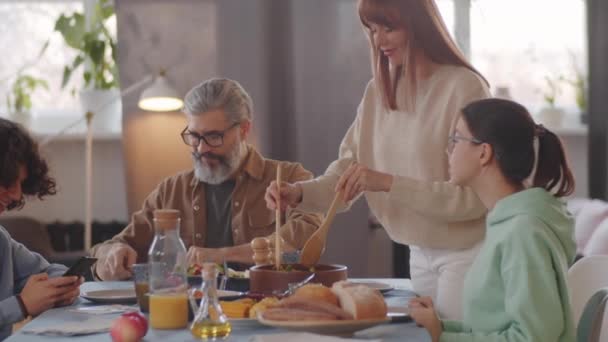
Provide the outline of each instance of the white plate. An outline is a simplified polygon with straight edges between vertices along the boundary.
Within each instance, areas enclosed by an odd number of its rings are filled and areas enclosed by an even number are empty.
[[[260,315],[257,320],[264,325],[295,331],[308,332],[327,335],[351,335],[357,331],[362,330],[381,324],[390,322],[390,318],[359,320],[342,320],[320,321],[283,321],[269,320],[265,319]]]
[[[81,297],[93,302],[97,303],[112,304],[129,304],[136,303],[136,294],[134,289],[114,289],[110,290],[105,290],[89,291],[81,293]]]
[[[232,300],[241,298],[245,296],[246,295],[242,292],[226,290],[217,290],[217,294],[219,299],[226,300]],[[197,300],[199,300],[203,297],[198,297]],[[196,290],[199,291],[201,290]]]
[[[244,318],[236,319],[230,318],[228,319],[231,324],[236,327],[250,327],[259,326],[260,322],[256,319],[248,318]]]
[[[357,281],[349,280],[350,283],[361,285],[364,285],[377,290],[381,292],[381,293],[385,293],[394,289],[394,287],[388,284],[380,282],[370,281]]]

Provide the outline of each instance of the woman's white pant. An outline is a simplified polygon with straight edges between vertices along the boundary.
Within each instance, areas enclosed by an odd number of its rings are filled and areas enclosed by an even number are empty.
[[[463,316],[463,307],[462,303],[464,278],[474,259],[478,253],[482,243],[480,242],[469,249],[454,250],[448,249],[434,249],[414,246],[410,246],[410,269],[412,284],[414,291],[421,296],[429,296],[433,299],[434,305],[441,319],[462,320]]]

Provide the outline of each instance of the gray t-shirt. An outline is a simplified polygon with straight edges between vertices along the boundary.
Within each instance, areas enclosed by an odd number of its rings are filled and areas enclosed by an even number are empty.
[[[39,254],[31,251],[22,244],[12,239],[7,231],[0,225],[0,341],[5,339],[11,334],[12,328],[12,324],[24,319],[23,314],[16,298],[14,294],[22,292],[29,277],[35,274],[43,272],[47,272],[50,278],[62,275],[67,270],[67,266],[56,264],[50,264]]]
[[[234,246],[231,223],[232,217],[231,213],[232,199],[232,195],[235,185],[235,180],[229,180],[220,184],[214,185],[210,184],[206,184],[205,192],[206,200],[207,226],[207,234],[204,248],[217,248]]]

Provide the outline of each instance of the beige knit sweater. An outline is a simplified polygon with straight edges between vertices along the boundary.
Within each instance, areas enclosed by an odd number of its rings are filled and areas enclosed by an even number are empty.
[[[461,109],[469,102],[488,97],[489,92],[483,80],[465,67],[441,66],[427,80],[419,81],[415,112],[383,110],[381,98],[373,82],[369,82],[355,120],[344,137],[340,147],[338,159],[330,164],[324,175],[309,181],[300,182],[303,189],[303,201],[297,208],[308,211],[325,211],[329,207],[337,180],[353,160],[375,170],[395,175],[390,192],[363,193],[371,209],[393,240],[399,243],[430,248],[460,249],[470,247],[483,238],[486,209],[472,190],[449,183],[448,162],[446,150],[448,136],[456,123]],[[400,82],[397,90],[399,95],[404,93],[404,82]],[[402,99],[398,103],[399,108],[404,108]]]

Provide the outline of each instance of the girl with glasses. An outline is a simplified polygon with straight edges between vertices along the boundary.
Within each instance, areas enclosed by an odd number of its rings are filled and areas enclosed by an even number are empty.
[[[572,318],[566,281],[567,270],[574,260],[575,250],[573,231],[574,222],[561,199],[574,191],[574,180],[561,142],[554,133],[540,125],[536,125],[527,110],[515,102],[498,99],[488,99],[471,103],[465,107],[452,135],[453,148],[450,152],[449,162],[451,182],[457,185],[471,187],[488,209],[485,241],[465,279],[464,294],[464,317],[462,321],[439,320],[433,301],[430,297],[417,298],[410,302],[410,313],[417,323],[428,329],[434,341],[575,341],[575,327]]]

